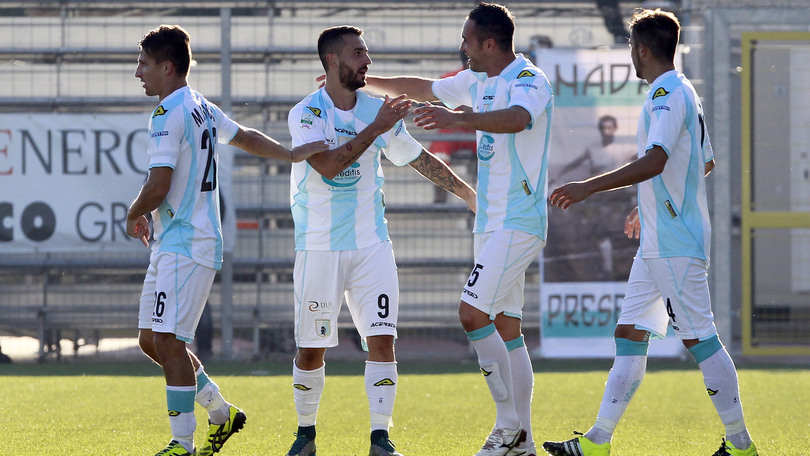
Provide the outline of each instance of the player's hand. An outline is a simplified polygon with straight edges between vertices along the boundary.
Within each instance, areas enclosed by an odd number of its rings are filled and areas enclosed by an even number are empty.
[[[318,89],[319,88],[321,88],[325,86],[326,74],[321,74],[315,78],[315,82],[319,83]]]
[[[409,113],[412,100],[407,99],[405,94],[392,98],[386,95],[383,104],[380,108],[375,119],[372,123],[378,130],[379,134],[383,134],[392,128]]]
[[[462,127],[461,120],[462,115],[468,112],[472,112],[471,108],[466,106],[461,106],[455,110],[451,110],[445,107],[434,105],[427,101],[424,106],[415,109],[414,113],[418,115],[413,119],[416,125],[426,130],[430,130],[440,128],[446,129],[451,128]]]
[[[145,247],[149,247],[148,239],[150,235],[149,223],[145,216],[141,215],[137,219],[133,220],[127,218],[126,230],[128,235],[133,238],[140,239],[145,246]]]
[[[628,238],[633,239],[639,239],[640,235],[640,223],[637,205],[629,214],[625,220],[624,231]]]
[[[315,154],[328,150],[328,144],[324,141],[316,141],[298,146],[292,149],[291,154],[291,159],[293,163],[300,162],[306,160]]]
[[[585,199],[592,194],[586,182],[572,182],[556,188],[551,194],[548,201],[553,205],[560,207],[562,209],[566,209],[572,205]]]

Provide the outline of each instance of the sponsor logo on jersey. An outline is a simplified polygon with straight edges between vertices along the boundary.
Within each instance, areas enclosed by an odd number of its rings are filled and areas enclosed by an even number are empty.
[[[173,218],[175,214],[174,214],[173,210],[169,209],[167,209],[167,213],[171,219],[172,218]]]
[[[153,117],[159,116],[164,114],[168,111],[161,105],[159,105],[155,110],[153,114]]]
[[[310,312],[322,311],[333,308],[333,302],[321,302],[310,300],[308,308]]]
[[[314,115],[320,118],[322,113],[321,109],[309,106],[307,106],[307,109],[311,111]]]
[[[320,319],[315,321],[316,325],[316,334],[320,337],[324,338],[329,336],[331,333],[330,320]]]
[[[489,161],[494,154],[494,138],[488,135],[484,134],[481,138],[479,142],[477,153],[479,159],[483,161]]]
[[[535,75],[536,74],[526,69],[522,70],[517,77],[518,79],[526,77],[534,77]]]
[[[297,384],[293,384],[293,386],[294,388],[302,391],[306,391],[311,390],[311,388],[299,383],[295,383]]]
[[[713,390],[709,388],[707,388],[707,392],[709,396],[713,396],[717,394],[719,392],[719,388],[718,390]]]
[[[399,121],[399,124],[394,134],[394,136],[398,136],[402,130],[404,125],[404,123],[403,121]]]
[[[670,111],[670,107],[666,105],[657,105],[659,106],[655,106],[652,108],[652,112],[654,112],[658,110],[663,110]]]
[[[362,176],[359,163],[355,162],[343,171],[335,176],[333,179],[327,179],[326,177],[322,177],[323,181],[330,186],[340,188],[345,188],[353,186],[360,180]]]
[[[656,89],[652,97],[652,99],[654,99],[661,96],[665,96],[669,94],[671,92],[667,92],[663,87],[658,87],[660,88]]]
[[[386,378],[374,383],[374,386],[391,386],[395,385],[395,384],[390,378]]]
[[[313,119],[312,115],[308,112],[304,111],[302,115],[301,120],[301,126],[305,128],[309,128],[313,123]]]
[[[169,132],[164,130],[165,131],[158,131],[151,134],[151,136],[152,138],[157,137],[168,136],[169,134]]]
[[[516,88],[522,87],[526,87],[534,89],[538,89],[538,87],[537,86],[533,84],[524,83],[520,83],[513,86]]]
[[[493,371],[488,371],[483,368],[480,368],[481,373],[486,377],[492,374]]]
[[[672,218],[676,218],[677,216],[677,214],[674,209],[670,201],[666,199],[665,204],[665,205],[668,211]]]
[[[481,98],[484,100],[494,100],[494,95],[486,95]]]
[[[335,132],[339,133],[343,133],[352,136],[357,136],[357,132],[353,131],[354,130],[349,130],[341,128],[335,128]]]

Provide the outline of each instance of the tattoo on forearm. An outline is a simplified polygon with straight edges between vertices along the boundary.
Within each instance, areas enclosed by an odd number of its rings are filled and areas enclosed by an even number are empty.
[[[373,143],[373,139],[369,140],[363,140],[361,139],[357,145],[356,150],[351,143],[346,143],[346,153],[339,153],[335,156],[335,160],[343,167],[348,167],[358,159],[360,155],[367,150],[369,146]]]
[[[463,187],[461,180],[448,167],[444,166],[442,162],[425,153],[423,153],[410,165],[426,178],[440,187],[454,194]]]
[[[234,138],[230,141],[236,144],[242,144],[244,141],[241,134],[238,134],[234,136]]]

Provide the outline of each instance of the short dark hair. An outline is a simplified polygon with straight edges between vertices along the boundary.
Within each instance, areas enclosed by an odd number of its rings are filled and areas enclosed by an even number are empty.
[[[616,117],[613,116],[608,114],[608,115],[601,116],[598,120],[598,127],[601,128],[603,124],[607,122],[611,122],[614,126],[618,126]]]
[[[190,36],[180,25],[165,25],[165,24],[146,33],[139,43],[139,48],[159,63],[167,60],[171,62],[178,73],[184,76],[188,76],[191,59]]]
[[[513,39],[515,27],[514,22],[514,17],[510,11],[504,6],[492,3],[482,2],[469,13],[467,18],[475,23],[476,29],[476,33],[482,41],[490,38],[494,39],[500,50],[508,52],[513,50]]]
[[[325,71],[328,69],[328,64],[325,56],[330,53],[336,53],[337,49],[342,42],[342,37],[345,35],[350,34],[358,36],[362,36],[363,30],[353,26],[344,25],[329,28],[323,31],[320,35],[317,42],[318,54]]]
[[[658,9],[654,10],[644,9],[635,11],[629,23],[631,38],[647,47],[655,58],[673,61],[679,40],[680,24],[676,16],[672,13]]]

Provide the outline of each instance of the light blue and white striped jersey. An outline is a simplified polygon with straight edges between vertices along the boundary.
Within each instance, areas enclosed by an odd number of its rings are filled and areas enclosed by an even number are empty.
[[[462,105],[471,106],[474,112],[486,112],[520,106],[526,109],[531,116],[531,122],[523,131],[516,133],[492,133],[480,130],[476,132],[478,163],[477,194],[477,211],[473,233],[481,233],[504,229],[515,229],[539,236],[545,240],[547,229],[547,180],[553,100],[552,88],[543,72],[519,53],[517,58],[497,76],[487,78],[487,74],[464,70],[454,76],[434,81],[432,86],[433,94],[451,109]]]
[[[407,165],[422,153],[422,146],[408,134],[403,121],[399,121],[391,130],[376,138],[373,144],[350,166],[330,180],[317,173],[306,161],[293,164],[291,172],[291,209],[295,226],[295,250],[351,250],[366,247],[389,239],[386,221],[384,217],[383,171],[381,165],[381,151],[397,166]],[[336,107],[323,87],[305,98],[290,111],[288,122],[293,147],[315,141],[325,141],[333,149],[345,144],[374,121],[383,101],[357,90],[357,103],[352,111],[342,111]]]
[[[154,111],[149,122],[148,165],[150,169],[157,167],[169,167],[173,169],[171,186],[166,198],[152,214],[155,243],[153,248],[160,252],[172,252],[186,256],[209,268],[220,269],[222,262],[222,231],[219,210],[219,190],[217,184],[217,166],[218,156],[215,146],[217,142],[225,144],[231,141],[238,131],[238,125],[229,118],[215,105],[207,101],[199,92],[185,86],[165,97]]]
[[[639,120],[637,138],[639,158],[655,145],[662,147],[669,156],[662,174],[638,184],[638,195],[641,230],[639,254],[641,258],[692,257],[709,261],[711,228],[707,204],[704,165],[714,158],[700,100],[690,81],[675,69],[659,76],[652,84]]]

